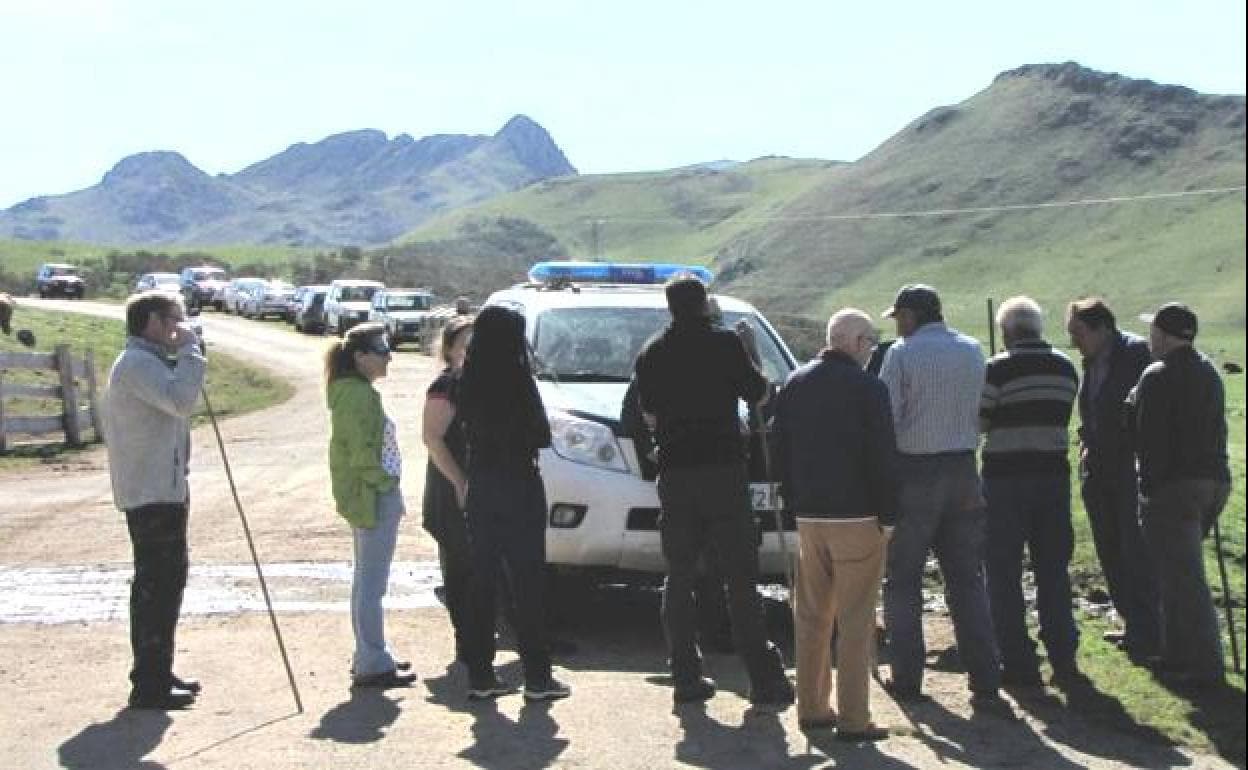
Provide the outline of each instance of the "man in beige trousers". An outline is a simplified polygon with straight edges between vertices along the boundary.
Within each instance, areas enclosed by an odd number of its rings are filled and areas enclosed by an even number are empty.
[[[868,315],[853,308],[838,311],[827,324],[827,346],[816,359],[795,371],[778,394],[774,415],[775,454],[786,507],[798,517],[799,567],[795,595],[799,724],[804,731],[836,728],[838,739],[852,742],[885,739],[889,732],[871,722],[869,706],[869,671],[875,627],[875,613],[887,543],[895,518],[895,436],[888,391],[881,381],[863,370],[879,338]],[[831,709],[830,641],[836,627],[837,709]]]

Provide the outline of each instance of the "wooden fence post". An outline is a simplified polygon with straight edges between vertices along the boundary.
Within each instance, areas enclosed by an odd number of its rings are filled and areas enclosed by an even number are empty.
[[[4,370],[0,368],[0,451],[4,451],[7,449],[6,440],[5,411],[5,406],[4,402],[5,398],[3,382],[4,380]]]
[[[75,385],[73,360],[69,345],[65,344],[57,344],[55,348],[55,359],[60,378],[62,394],[64,421],[64,428],[67,444],[74,447],[82,445],[79,421],[79,413],[77,391]]]
[[[94,366],[93,348],[87,348],[84,358],[84,367],[88,393],[88,404],[91,422],[96,441],[100,442],[104,440],[101,417],[97,397],[97,384]]]

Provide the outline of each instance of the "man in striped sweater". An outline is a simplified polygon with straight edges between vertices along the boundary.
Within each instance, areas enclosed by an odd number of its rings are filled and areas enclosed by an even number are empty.
[[[996,317],[1007,349],[988,361],[979,416],[985,440],[982,451],[982,473],[988,509],[987,575],[994,628],[1002,661],[1002,683],[1007,686],[1041,686],[1035,642],[1028,636],[1021,583],[1023,547],[1029,552],[1036,585],[1041,637],[1054,671],[1054,683],[1071,684],[1079,677],[1075,657],[1078,635],[1072,611],[1068,566],[1073,552],[1068,426],[1078,391],[1078,374],[1072,362],[1043,339],[1043,313],[1037,302],[1022,296],[1004,301]]]

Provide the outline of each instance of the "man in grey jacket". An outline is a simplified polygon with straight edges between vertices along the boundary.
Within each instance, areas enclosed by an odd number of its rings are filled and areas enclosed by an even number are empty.
[[[110,370],[106,436],[115,505],[125,513],[133,549],[134,567],[130,604],[133,663],[129,704],[132,708],[163,710],[189,708],[200,688],[198,681],[178,678],[173,672],[174,636],[188,570],[187,527],[189,492],[186,475],[190,447],[188,419],[195,407],[204,379],[206,363],[197,337],[187,323],[181,299],[155,290],[134,296],[126,303],[127,342]]]

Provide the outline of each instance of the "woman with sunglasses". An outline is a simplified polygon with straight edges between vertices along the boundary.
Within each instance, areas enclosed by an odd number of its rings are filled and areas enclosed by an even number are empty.
[[[355,644],[352,667],[352,687],[406,687],[416,680],[409,663],[397,661],[385,643],[382,599],[386,591],[400,520],[405,510],[400,484],[402,466],[395,425],[385,414],[380,395],[371,383],[386,375],[391,353],[384,327],[378,323],[366,323],[353,327],[342,339],[332,342],[325,356],[325,373],[328,405],[331,413],[329,460],[332,490],[338,512],[352,526],[354,567],[350,608]]]

